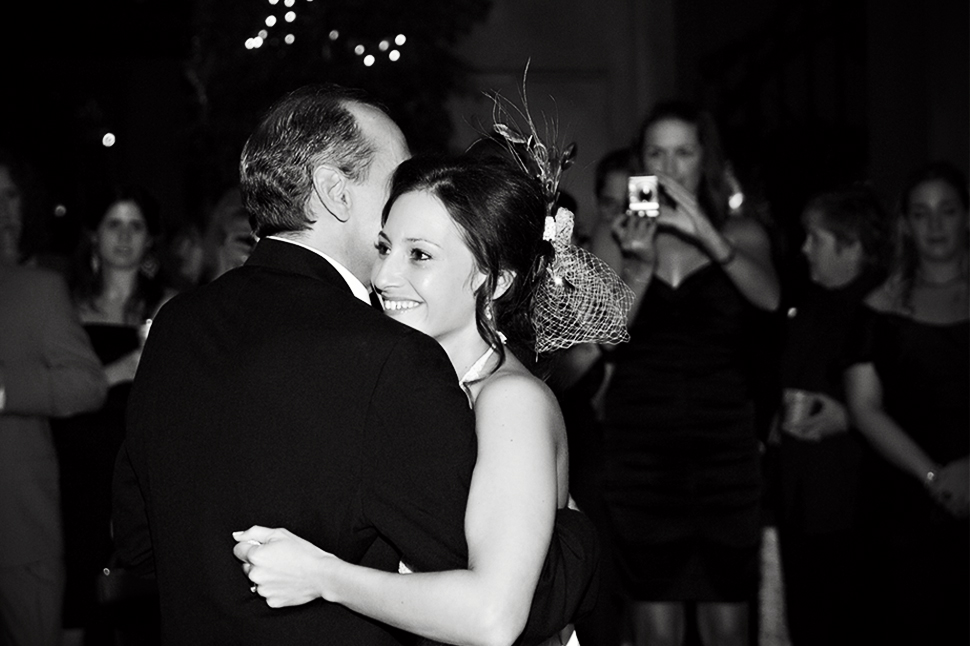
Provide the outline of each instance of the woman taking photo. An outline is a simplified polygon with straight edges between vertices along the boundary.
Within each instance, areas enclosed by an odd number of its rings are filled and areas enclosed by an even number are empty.
[[[598,237],[593,251],[616,269],[637,295],[630,317],[631,342],[613,351],[615,368],[605,405],[606,500],[614,528],[618,572],[631,606],[635,644],[649,646],[681,644],[686,632],[685,602],[697,602],[697,624],[704,644],[747,644],[748,601],[756,591],[760,537],[760,470],[750,369],[757,312],[776,309],[780,297],[766,229],[730,200],[734,189],[711,116],[687,104],[668,103],[657,106],[643,124],[638,145],[640,172],[658,177],[661,201],[658,217],[621,215]]]

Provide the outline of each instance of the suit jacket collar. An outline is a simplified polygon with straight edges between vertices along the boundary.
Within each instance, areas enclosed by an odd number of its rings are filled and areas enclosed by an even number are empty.
[[[247,266],[260,267],[292,273],[327,282],[353,296],[353,291],[347,282],[340,274],[326,259],[303,247],[278,240],[263,238],[256,245],[245,264]]]

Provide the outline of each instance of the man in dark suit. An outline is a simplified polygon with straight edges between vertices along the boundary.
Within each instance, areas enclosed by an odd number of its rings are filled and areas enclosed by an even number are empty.
[[[115,531],[119,550],[127,564],[157,573],[164,644],[394,644],[407,637],[384,625],[322,600],[294,609],[272,610],[254,593],[232,553],[232,530],[258,524],[285,527],[344,559],[395,572],[400,560],[424,571],[467,567],[463,528],[465,502],[476,455],[473,416],[447,355],[433,339],[391,320],[369,305],[368,285],[382,209],[394,168],[409,155],[402,133],[383,111],[357,93],[329,86],[298,89],[273,107],[246,144],[240,165],[244,200],[261,239],[246,264],[200,289],[176,297],[156,316],[131,393],[126,443],[119,456],[115,487]],[[543,583],[557,592],[538,595],[536,615],[559,626],[565,624],[589,583],[590,560],[580,544],[590,536],[580,531],[556,540],[550,564]]]

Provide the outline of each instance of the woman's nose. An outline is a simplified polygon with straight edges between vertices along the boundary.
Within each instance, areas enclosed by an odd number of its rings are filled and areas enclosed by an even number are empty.
[[[395,273],[393,270],[393,264],[388,255],[383,257],[379,257],[374,266],[371,279],[372,285],[377,291],[383,291],[388,287],[393,284],[393,277]]]

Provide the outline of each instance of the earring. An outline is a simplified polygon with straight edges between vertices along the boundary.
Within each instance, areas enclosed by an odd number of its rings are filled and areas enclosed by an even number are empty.
[[[96,275],[99,273],[100,267],[100,259],[96,251],[92,253],[90,259],[90,267],[93,274]]]

